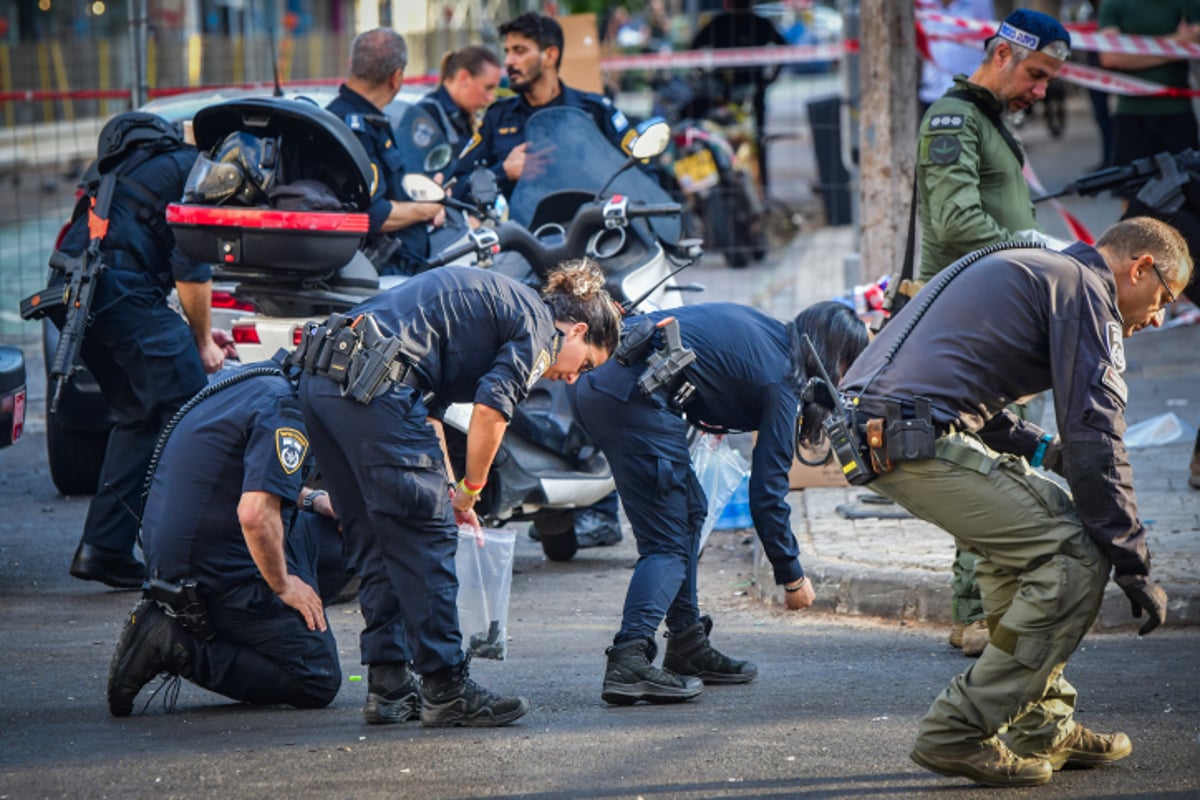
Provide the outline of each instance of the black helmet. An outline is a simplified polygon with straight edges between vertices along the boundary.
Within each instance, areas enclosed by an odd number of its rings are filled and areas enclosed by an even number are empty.
[[[231,132],[210,154],[201,154],[190,172],[184,191],[184,201],[188,203],[211,204],[229,203],[244,206],[261,205],[267,203],[267,193],[275,183],[279,157],[279,138],[273,136],[261,137],[242,131]]]
[[[132,147],[151,142],[155,143],[164,150],[174,149],[183,145],[184,141],[178,129],[162,117],[146,112],[132,111],[119,114],[106,123],[99,136],[97,150],[97,165],[100,173],[104,174],[114,167]]]

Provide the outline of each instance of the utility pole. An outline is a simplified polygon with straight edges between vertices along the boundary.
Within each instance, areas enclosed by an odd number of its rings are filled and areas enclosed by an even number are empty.
[[[899,271],[903,257],[912,197],[916,154],[917,104],[915,93],[917,82],[914,33],[914,3],[888,0],[861,0],[861,30],[860,66],[861,82],[861,111],[859,116],[860,224],[861,279],[865,282]]]
[[[148,23],[147,0],[128,0],[130,39],[133,61],[133,70],[130,101],[133,109],[139,108],[148,100],[148,88],[146,55],[147,51],[147,33]]]

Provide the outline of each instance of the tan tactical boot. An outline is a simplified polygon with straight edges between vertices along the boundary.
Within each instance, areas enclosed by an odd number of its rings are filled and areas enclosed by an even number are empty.
[[[993,737],[980,744],[979,748],[959,753],[933,753],[915,749],[909,754],[914,762],[936,773],[952,777],[963,776],[981,785],[997,787],[1012,787],[1040,785],[1049,782],[1053,775],[1053,769],[1049,761],[1041,758],[1016,756],[999,738]]]
[[[963,633],[962,642],[962,651],[964,656],[971,657],[976,657],[980,656],[990,640],[989,631],[986,621],[981,619],[966,626]]]
[[[960,622],[955,622],[952,626],[948,639],[948,644],[953,648],[961,649],[963,645],[963,638],[966,625]]]
[[[1125,733],[1097,734],[1076,723],[1072,732],[1055,747],[1034,754],[1030,757],[1047,760],[1056,772],[1066,766],[1081,768],[1089,768],[1115,762],[1128,756],[1132,750],[1132,743]]]

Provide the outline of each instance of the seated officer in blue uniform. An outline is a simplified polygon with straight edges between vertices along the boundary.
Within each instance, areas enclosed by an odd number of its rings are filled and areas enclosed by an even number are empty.
[[[108,703],[113,716],[128,716],[140,689],[160,673],[185,678],[211,691],[251,704],[285,704],[305,708],[325,707],[336,695],[342,679],[335,640],[327,625],[322,599],[317,592],[318,526],[300,526],[284,537],[309,456],[308,438],[293,387],[273,361],[242,368],[196,395],[171,430],[151,477],[142,530],[148,570],[147,588],[123,629],[109,670]]]
[[[560,25],[553,18],[528,11],[500,27],[499,32],[504,41],[505,67],[514,96],[498,100],[489,107],[479,129],[461,154],[456,172],[461,186],[475,165],[482,164],[494,171],[500,190],[509,198],[526,165],[525,124],[534,113],[543,108],[562,105],[581,108],[593,118],[600,129],[613,144],[627,154],[636,133],[624,115],[602,96],[573,89],[562,82],[558,75],[563,49],[563,34]]]
[[[403,157],[394,141],[391,125],[383,110],[397,95],[403,84],[403,72],[407,63],[407,47],[403,37],[391,29],[377,28],[358,35],[352,44],[348,77],[326,109],[344,120],[364,146],[374,171],[374,182],[369,209],[369,236],[365,250],[381,274],[411,274],[429,256],[426,224],[441,225],[444,220],[444,209],[440,204],[411,202],[400,185],[404,174]]]
[[[540,377],[571,382],[582,372],[604,362],[617,343],[620,321],[598,266],[585,262],[564,265],[550,275],[543,293],[489,270],[448,266],[424,272],[307,332],[292,358],[304,368],[299,392],[306,425],[361,581],[359,596],[365,621],[359,649],[368,669],[368,697],[363,713],[368,724],[397,723],[419,718],[423,726],[497,726],[511,723],[529,711],[525,698],[496,696],[470,679],[456,609],[458,585],[454,561],[458,524],[479,525],[474,508],[514,409]],[[441,419],[450,403],[473,403],[463,474],[457,482],[445,451]]]
[[[786,500],[796,440],[816,442],[824,412],[800,398],[807,378],[820,372],[801,336],[808,334],[835,380],[867,345],[868,332],[851,308],[833,301],[813,305],[786,324],[749,307],[725,303],[698,304],[650,314],[627,323],[615,358],[571,387],[575,415],[607,457],[640,554],[626,596],[621,627],[609,649],[601,698],[612,704],[675,702],[699,696],[704,684],[737,684],[755,679],[757,666],[722,654],[710,645],[711,618],[700,615],[697,597],[697,567],[699,539],[708,503],[691,465],[688,444],[689,421],[706,428],[759,432],[753,452],[749,491],[754,526],[791,610],[807,608],[815,594],[804,574]],[[695,358],[682,369],[656,386],[642,383],[650,362],[685,364],[688,350]],[[665,616],[667,643],[662,669],[655,668],[655,634]],[[672,349],[668,319],[677,320],[680,347]],[[803,424],[797,433],[797,416],[802,411]]]

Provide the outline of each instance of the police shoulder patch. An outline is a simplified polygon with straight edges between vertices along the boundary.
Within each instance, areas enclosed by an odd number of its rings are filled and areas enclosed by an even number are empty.
[[[956,136],[945,134],[939,134],[930,141],[927,148],[927,154],[930,161],[938,165],[948,165],[956,162],[962,150],[962,144]]]
[[[628,127],[629,123],[627,118],[620,110],[616,110],[611,117],[611,121],[615,130],[619,133]]]
[[[551,364],[551,360],[549,352],[544,349],[538,353],[526,384],[526,389],[531,389],[536,382],[545,374]]]
[[[1106,339],[1110,361],[1118,372],[1125,372],[1126,363],[1123,345],[1123,331],[1120,324],[1116,322],[1107,322],[1105,328]]]
[[[275,441],[278,460],[285,473],[289,475],[294,474],[304,463],[308,450],[308,441],[304,434],[293,428],[284,427],[275,430]]]
[[[944,114],[933,116],[929,121],[928,130],[932,131],[943,130],[954,130],[961,129],[965,123],[965,115],[955,113],[953,114]]]
[[[364,119],[361,114],[351,114],[346,116],[345,121],[348,127],[353,131],[362,131],[366,128]]]
[[[1127,386],[1120,374],[1113,366],[1106,365],[1101,374],[1101,384],[1114,394],[1120,401],[1124,405],[1127,401]]]

